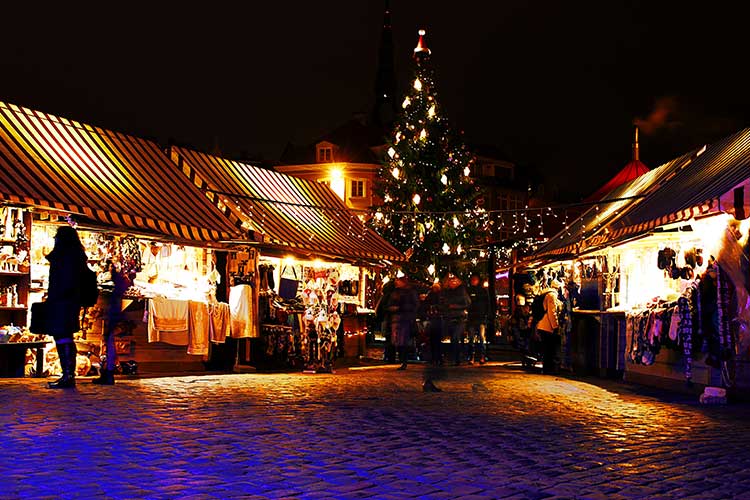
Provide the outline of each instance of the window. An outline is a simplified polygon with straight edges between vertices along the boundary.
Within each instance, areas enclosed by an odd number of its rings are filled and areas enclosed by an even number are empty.
[[[351,182],[350,197],[365,197],[365,180],[352,180]]]
[[[332,160],[332,146],[320,146],[318,149],[318,163],[330,163]]]

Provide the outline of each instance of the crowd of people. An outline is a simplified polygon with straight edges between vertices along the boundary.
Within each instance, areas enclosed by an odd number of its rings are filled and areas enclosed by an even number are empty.
[[[392,287],[384,287],[383,296],[377,308],[382,328],[390,345],[386,347],[386,360],[395,362],[397,354],[400,362],[399,371],[407,368],[409,352],[413,337],[420,331],[425,333],[429,363],[423,386],[425,391],[440,391],[433,381],[441,377],[441,369],[448,361],[457,366],[464,362],[473,363],[484,363],[486,359],[486,332],[489,308],[489,292],[481,283],[478,275],[473,275],[467,287],[457,275],[448,274],[440,281],[436,281],[426,293],[419,294],[414,283],[406,276],[397,277]],[[450,338],[450,351],[443,352],[443,338]]]
[[[442,367],[447,364],[486,363],[487,325],[489,320],[490,298],[488,290],[481,282],[479,274],[472,275],[467,286],[454,274],[447,274],[443,279],[434,283],[423,294],[418,290],[419,286],[403,274],[385,285],[375,313],[386,338],[385,361],[400,362],[398,370],[406,370],[413,339],[419,335],[425,342],[424,350],[418,348],[419,356],[428,362],[423,385],[425,392],[440,392],[434,382],[443,376]],[[558,374],[560,338],[557,318],[561,304],[557,296],[562,284],[553,280],[536,298],[529,300],[519,293],[511,322],[511,330],[517,346],[521,350],[523,367],[533,368],[539,360],[543,363],[542,373]],[[446,338],[450,340],[450,349],[444,352],[443,342]],[[535,309],[540,312],[532,311],[532,300],[537,302]]]

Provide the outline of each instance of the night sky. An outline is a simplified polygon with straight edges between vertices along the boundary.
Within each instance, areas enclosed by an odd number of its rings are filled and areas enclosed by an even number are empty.
[[[427,29],[441,101],[456,129],[464,131],[468,143],[494,145],[521,167],[541,172],[557,184],[562,199],[577,199],[597,189],[630,160],[633,122],[641,123],[641,159],[650,167],[750,125],[750,97],[746,2],[693,2],[441,1],[391,0],[396,66],[402,88],[411,75],[411,56],[419,28]],[[383,0],[330,0],[322,1],[243,2],[241,6],[216,1],[189,7],[187,2],[95,3],[80,8],[72,2],[12,2],[17,6],[4,5],[0,31],[0,100],[156,140],[165,144],[170,139],[208,151],[217,145],[225,155],[278,159],[286,143],[306,144],[372,105],[377,57],[384,9]]]

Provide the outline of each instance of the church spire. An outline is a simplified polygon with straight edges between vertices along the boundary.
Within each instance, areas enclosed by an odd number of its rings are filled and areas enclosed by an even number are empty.
[[[375,104],[373,112],[373,120],[376,125],[387,127],[392,123],[397,113],[396,92],[396,77],[394,63],[394,52],[389,1],[385,0],[385,9],[379,51],[378,65],[375,86]]]
[[[639,129],[637,125],[635,128],[634,142],[632,148],[632,160],[635,161],[639,161],[639,141],[638,139]]]

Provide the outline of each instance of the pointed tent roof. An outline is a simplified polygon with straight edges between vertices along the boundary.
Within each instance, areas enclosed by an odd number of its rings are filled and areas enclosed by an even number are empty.
[[[593,202],[598,201],[605,197],[611,191],[627,182],[634,180],[650,170],[639,158],[638,128],[636,126],[635,131],[635,139],[633,145],[633,155],[632,160],[621,169],[615,176],[584,200],[586,202]]]

